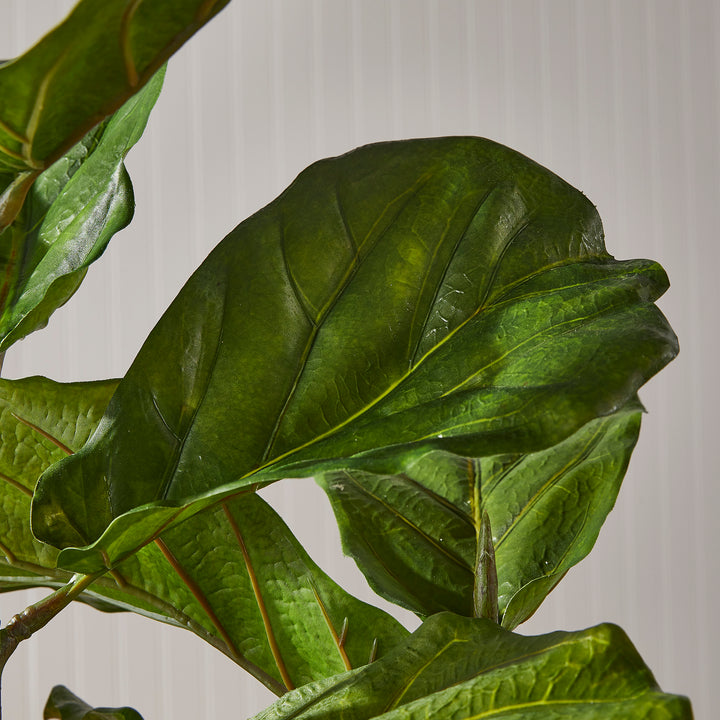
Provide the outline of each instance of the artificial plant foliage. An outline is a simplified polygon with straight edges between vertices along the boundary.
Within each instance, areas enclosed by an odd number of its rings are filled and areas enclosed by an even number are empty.
[[[164,71],[160,71],[110,118],[92,130],[64,155],[38,176],[13,222],[0,235],[0,271],[2,278],[0,293],[0,353],[16,341],[47,323],[49,316],[72,296],[82,281],[89,265],[102,254],[113,235],[131,221],[134,210],[132,186],[123,161],[130,148],[139,140],[161,88]]]
[[[609,511],[613,506],[639,432],[641,407],[633,401],[611,415],[591,421],[559,444],[538,452],[522,455],[504,455],[472,459],[433,450],[409,462],[403,475],[386,476],[358,471],[332,472],[317,479],[331,499],[346,553],[354,558],[374,589],[383,596],[423,616],[445,610],[473,616],[473,594],[483,510],[490,520],[498,575],[498,597],[503,626],[512,629],[529,617],[566,572],[589,552]]]
[[[605,624],[577,632],[558,632],[531,637],[513,634],[488,620],[467,618],[448,613],[440,613],[429,618],[410,638],[381,660],[355,671],[300,688],[277,701],[274,705],[255,716],[253,720],[417,720],[431,718],[452,718],[458,720],[549,718],[571,718],[579,720],[649,718],[656,720],[691,720],[692,715],[687,698],[661,693],[652,675],[623,631],[616,626]]]
[[[316,566],[274,510],[254,492],[228,500],[163,533],[155,542],[117,566],[111,575],[96,580],[78,599],[104,610],[128,610],[194,631],[277,692],[365,664],[374,650],[379,658],[408,633],[389,615],[350,596]],[[56,568],[57,550],[34,539],[28,523],[31,496],[37,476],[55,461],[81,448],[95,429],[118,381],[62,384],[41,377],[17,381],[0,380],[0,542],[0,592],[35,586],[59,587],[70,581],[70,573]]]
[[[125,707],[117,708],[99,707],[93,708],[65,687],[58,685],[53,688],[44,708],[43,720],[143,720],[142,716],[132,708]]]
[[[550,172],[510,149],[478,138],[443,138],[379,144],[312,165],[275,201],[235,229],[205,260],[155,327],[113,397],[95,436],[79,453],[54,465],[40,479],[33,504],[33,532],[60,549],[59,566],[86,572],[114,565],[168,527],[226,495],[287,477],[351,468],[396,474],[415,453],[435,448],[467,456],[530,452],[556,444],[593,419],[622,409],[643,383],[677,353],[676,337],[653,302],[668,286],[664,271],[653,261],[616,261],[605,252],[597,211],[586,198]]]
[[[66,19],[23,55],[0,66],[0,232],[10,225],[22,207],[27,193],[39,175],[61,157],[98,123],[116,110],[142,87],[180,46],[230,1],[223,0],[81,0]]]

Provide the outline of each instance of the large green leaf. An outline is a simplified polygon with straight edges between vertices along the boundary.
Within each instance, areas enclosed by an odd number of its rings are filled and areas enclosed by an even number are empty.
[[[235,229],[202,264],[155,327],[114,396],[97,433],[81,452],[53,466],[40,480],[33,505],[33,528],[38,537],[62,549],[59,565],[89,573],[115,564],[170,525],[234,492],[283,478],[351,468],[391,474],[403,471],[408,455],[435,448],[470,457],[535,451],[556,444],[593,419],[623,407],[643,382],[671,359],[677,350],[674,334],[653,302],[668,286],[664,271],[651,261],[615,261],[604,250],[600,221],[591,202],[552,173],[505,147],[477,138],[440,138],[373,145],[311,166],[274,202]]]
[[[487,620],[463,618],[445,612],[430,618],[406,641],[385,658],[359,670],[293,691],[253,719],[258,720],[307,720],[422,720],[440,718],[458,720],[548,718],[573,718],[579,720],[646,720],[691,720],[692,712],[687,698],[661,693],[652,675],[623,631],[614,625],[602,625],[579,632],[558,632],[532,637],[516,635]]]
[[[227,4],[228,0],[81,0],[65,20],[22,56],[0,65],[0,232],[13,221],[36,177],[61,157],[98,123],[116,110],[146,83],[161,66],[184,42]]]
[[[56,686],[52,690],[45,707],[43,716],[44,720],[143,720],[140,714],[132,708],[125,707],[119,708],[111,708],[103,707],[93,708],[75,695],[64,686]]]
[[[109,577],[97,579],[79,598],[103,610],[129,610],[191,630],[221,650],[277,692],[365,664],[374,648],[380,657],[408,632],[387,614],[356,599],[341,589],[315,565],[276,513],[254,493],[229,499],[164,532],[155,542],[117,566]],[[59,384],[40,377],[18,381],[0,380],[0,549],[0,592],[34,586],[58,587],[70,580],[67,572],[56,568],[57,550],[34,539],[29,528],[30,500],[37,476],[57,459],[81,448],[96,426],[117,382]]]
[[[346,552],[354,558],[374,589],[385,597],[424,616],[444,610],[473,616],[473,595],[482,511],[487,513],[493,530],[502,624],[511,629],[529,617],[566,572],[590,551],[608,512],[612,509],[640,428],[640,408],[634,403],[610,416],[592,421],[558,445],[527,455],[466,459],[436,451],[419,456],[402,475],[385,476],[357,471],[336,472],[317,479],[332,501]]]
[[[108,120],[91,131],[75,146],[40,175],[30,190],[16,218],[0,236],[0,273],[3,277],[0,292],[0,353],[29,333],[46,324],[51,313],[69,299],[81,283],[89,265],[101,255],[112,236],[130,222],[134,209],[132,186],[123,163],[126,154],[141,136],[162,84],[163,71],[158,74]]]

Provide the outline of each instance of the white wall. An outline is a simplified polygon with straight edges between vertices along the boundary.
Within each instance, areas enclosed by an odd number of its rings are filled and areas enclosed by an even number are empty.
[[[720,179],[720,4],[711,0],[386,0],[236,0],[172,61],[164,90],[145,137],[127,160],[138,198],[135,224],[118,236],[79,292],[46,329],[9,351],[5,376],[45,374],[61,381],[122,375],[149,330],[196,264],[236,223],[272,199],[311,161],[372,141],[417,136],[468,134],[490,137],[526,153],[584,191],[598,207],[605,224],[608,249],[619,258],[650,257],[663,263],[674,285],[660,303],[681,339],[681,356],[641,393],[649,413],[617,507],[606,524],[593,554],[566,578],[524,632],[580,628],[605,620],[619,623],[629,633],[665,690],[691,695],[697,718],[714,717],[720,624],[717,619],[719,478],[714,451],[720,393],[716,366],[720,346],[716,314],[720,303],[718,221]],[[137,618],[109,616],[81,608],[68,611],[17,651],[3,677],[3,705],[8,718],[38,718],[50,685],[63,681],[94,704],[133,704],[150,720],[248,716],[271,700],[264,688],[188,634]],[[327,547],[335,543],[333,521],[321,495],[307,482],[272,489],[280,508],[326,570],[370,596],[352,568]],[[69,3],[50,0],[0,0],[0,58],[20,53],[69,8]],[[27,595],[0,596],[0,617],[5,620],[27,603]]]

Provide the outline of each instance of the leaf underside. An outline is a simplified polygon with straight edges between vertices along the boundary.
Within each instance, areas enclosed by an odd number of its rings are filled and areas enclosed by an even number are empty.
[[[487,620],[464,618],[443,612],[428,619],[405,643],[381,660],[356,671],[300,688],[277,701],[252,720],[424,720],[428,718],[452,718],[456,720],[478,720],[488,718],[574,718],[578,720],[623,719],[692,720],[692,713],[687,698],[662,693],[626,635],[617,626],[603,625],[577,632],[558,632],[532,637],[516,635]]]
[[[96,581],[79,599],[103,610],[128,610],[191,630],[244,667],[276,693],[367,663],[375,644],[380,658],[408,632],[387,614],[352,597],[333,582],[312,561],[276,513],[257,494],[249,493],[223,502],[166,531],[156,540],[116,567],[110,575]],[[59,384],[40,377],[18,381],[0,380],[0,539],[0,591],[39,586],[57,587],[69,581],[70,573],[56,568],[57,550],[33,538],[28,523],[32,491],[38,475],[55,461],[81,448],[99,421],[117,382]]]
[[[317,479],[331,499],[346,553],[354,558],[374,589],[383,596],[423,616],[446,610],[465,615],[473,616],[473,592],[481,512],[486,512],[491,522],[498,576],[499,606],[503,626],[512,629],[529,617],[566,572],[589,552],[616,497],[640,428],[640,407],[634,403],[612,415],[592,421],[558,445],[532,454],[496,456],[471,460],[434,450],[408,463],[404,475],[386,476],[350,471],[331,473]]]
[[[41,478],[32,507],[35,535],[61,549],[59,565],[86,572],[116,564],[168,527],[228,495],[283,478],[350,469],[393,474],[403,471],[407,457],[432,448],[475,457],[533,452],[556,444],[596,417],[612,414],[634,397],[637,388],[677,353],[676,338],[653,302],[668,286],[663,270],[653,261],[615,261],[605,252],[597,212],[582,194],[528,159],[490,141],[474,138],[441,138],[374,145],[311,166],[277,200],[239,226],[208,256],[155,327],[112,399],[98,432],[79,453],[53,466]]]

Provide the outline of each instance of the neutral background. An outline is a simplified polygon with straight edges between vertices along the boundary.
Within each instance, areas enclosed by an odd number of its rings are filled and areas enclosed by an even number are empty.
[[[117,236],[80,291],[45,330],[16,346],[6,358],[5,376],[44,374],[63,381],[123,375],[153,324],[197,264],[235,224],[271,200],[310,162],[373,141],[419,136],[469,134],[489,137],[519,149],[588,194],[603,216],[609,250],[619,258],[650,257],[664,264],[673,286],[660,303],[681,339],[681,356],[641,392],[649,412],[623,490],[592,555],[571,573],[522,632],[535,633],[612,621],[624,626],[665,690],[691,695],[697,718],[717,717],[720,627],[716,612],[720,587],[717,444],[720,266],[717,232],[720,195],[720,4],[711,0],[546,0],[236,0],[175,57],[146,135],[127,160],[138,198],[134,225]],[[3,677],[4,711],[10,720],[38,718],[51,685],[63,682],[95,705],[131,704],[148,720],[247,717],[272,699],[262,686],[192,635],[133,616],[108,616],[80,607],[66,612],[17,651]],[[341,557],[329,507],[311,481],[290,481],[274,487],[269,495],[322,567],[365,599],[373,597],[352,565]],[[71,4],[57,0],[0,0],[0,58],[18,55],[67,12]],[[0,596],[0,617],[5,621],[31,599],[28,593]]]

